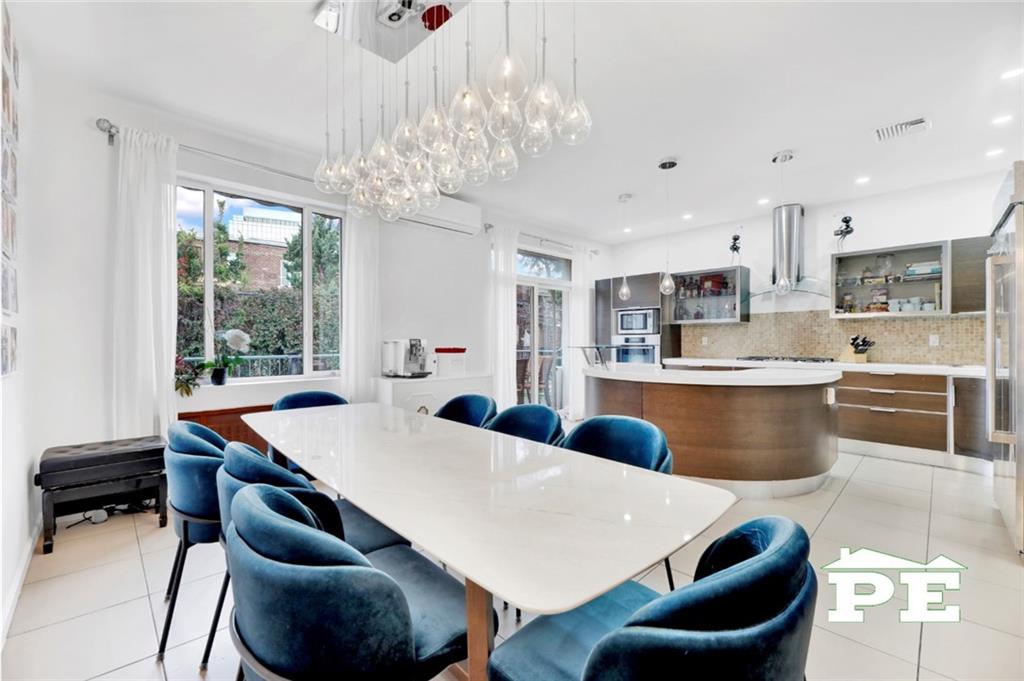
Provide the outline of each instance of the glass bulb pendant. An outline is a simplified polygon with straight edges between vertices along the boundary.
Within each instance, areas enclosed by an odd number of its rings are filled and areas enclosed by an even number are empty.
[[[518,159],[510,140],[501,140],[495,146],[490,158],[489,165],[490,172],[494,177],[500,181],[506,181],[511,179],[517,174],[519,166]]]
[[[400,217],[399,199],[398,195],[393,193],[387,192],[377,208],[378,215],[384,220],[388,222],[394,222]]]
[[[443,109],[438,109],[431,103],[425,110],[420,122],[418,132],[418,138],[421,148],[428,153],[432,153],[435,147],[448,132],[448,121]]]
[[[632,295],[631,290],[628,284],[626,277],[622,277],[622,283],[618,290],[617,294],[619,299],[623,301],[629,301]]]
[[[534,158],[542,156],[550,150],[552,146],[553,138],[550,127],[540,118],[536,122],[528,123],[525,128],[520,142],[520,146],[526,155]]]
[[[567,144],[572,145],[582,144],[589,136],[592,125],[592,120],[588,110],[582,98],[573,97],[566,104],[557,125],[557,131],[561,140]]]
[[[429,161],[425,158],[419,158],[410,162],[406,169],[406,177],[409,183],[414,186],[418,186],[424,182],[432,182],[433,176],[429,166]]]
[[[404,217],[410,217],[416,214],[420,210],[419,196],[417,190],[411,185],[407,184],[398,195],[398,204],[400,215]]]
[[[440,205],[441,199],[439,189],[432,179],[418,183],[417,188],[420,210],[431,210],[435,209]]]
[[[667,265],[666,270],[661,280],[659,287],[661,294],[668,296],[674,295],[676,288],[675,282],[672,276],[667,270]]]
[[[360,183],[352,193],[348,202],[348,206],[352,213],[360,217],[367,217],[373,213],[374,207],[374,203],[370,198],[364,186]]]
[[[486,76],[486,88],[493,99],[503,101],[517,101],[523,98],[529,86],[526,67],[517,54],[508,50],[506,46],[502,46],[491,63]]]
[[[495,99],[491,106],[488,115],[488,130],[497,140],[507,140],[519,134],[523,127],[523,118],[518,105],[514,100],[501,100]]]
[[[387,167],[391,160],[393,153],[391,147],[381,135],[378,135],[372,146],[368,155],[367,161],[371,169],[375,171],[382,171]]]
[[[455,168],[452,172],[444,174],[439,174],[436,178],[437,186],[439,190],[447,194],[453,194],[459,191],[463,185],[464,179],[461,169]]]
[[[355,176],[357,181],[361,181],[370,175],[370,169],[365,155],[358,148],[353,154],[348,164],[351,171]]]
[[[482,134],[485,128],[487,120],[487,110],[480,94],[476,87],[470,84],[466,84],[459,88],[453,98],[449,113],[449,125],[454,132],[460,135]]]
[[[334,165],[331,181],[332,188],[337,192],[344,195],[350,194],[355,188],[358,181],[358,178],[353,171],[343,153],[339,153]]]
[[[480,135],[473,137],[459,137],[455,145],[456,152],[463,163],[464,167],[486,165],[489,152],[489,147],[486,136]]]
[[[364,189],[371,202],[375,204],[380,204],[384,198],[387,192],[387,187],[383,176],[378,173],[374,173],[364,181]]]
[[[490,174],[486,159],[484,163],[472,166],[468,165],[464,168],[464,175],[465,183],[471,186],[482,186],[488,181]]]
[[[315,171],[313,178],[313,182],[316,189],[324,193],[332,193],[334,190],[331,184],[331,180],[333,175],[333,164],[328,158],[326,152],[322,157]]]
[[[782,276],[778,280],[775,286],[775,293],[780,296],[787,296],[792,290],[792,285],[790,280],[786,277]]]
[[[453,146],[446,141],[436,153],[431,154],[430,159],[430,169],[437,175],[449,175],[457,171],[459,164],[459,160],[456,152]]]
[[[419,157],[423,152],[420,145],[418,127],[410,118],[406,117],[401,120],[393,133],[392,142],[394,153],[403,164],[407,163]]]
[[[535,83],[526,101],[524,114],[527,124],[543,121],[551,128],[555,128],[563,111],[563,102],[556,85],[549,77],[540,82]]]

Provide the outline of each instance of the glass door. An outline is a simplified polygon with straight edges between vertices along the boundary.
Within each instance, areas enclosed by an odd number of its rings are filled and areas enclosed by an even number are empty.
[[[517,355],[516,360],[517,404],[536,403],[545,404],[557,410],[563,408],[563,377],[564,319],[566,292],[561,288],[532,284],[518,284],[517,289]]]

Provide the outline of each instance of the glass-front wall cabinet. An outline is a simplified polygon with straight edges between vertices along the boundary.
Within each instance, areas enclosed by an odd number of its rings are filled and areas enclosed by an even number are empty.
[[[874,250],[832,254],[832,289],[833,317],[900,316],[916,316],[946,314],[949,310],[948,287],[948,241]]]
[[[749,271],[747,267],[737,266],[726,268],[676,273],[672,275],[677,289],[673,296],[664,298],[663,315],[667,315],[674,324],[716,324],[749,322]]]

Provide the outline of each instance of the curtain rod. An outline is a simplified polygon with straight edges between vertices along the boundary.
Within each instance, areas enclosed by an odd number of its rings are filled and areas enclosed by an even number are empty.
[[[309,183],[313,182],[312,178],[295,173],[213,151],[179,143],[180,149],[196,154],[218,159],[238,165],[255,169],[288,178]],[[120,128],[107,119],[101,118],[96,120],[96,127],[102,132],[107,134],[109,145],[113,146],[115,137],[120,133]]]
[[[520,236],[538,241],[542,247],[546,244],[550,244],[561,247],[568,250],[573,250],[575,247],[571,244],[552,239],[545,237],[524,232],[520,232]],[[493,224],[489,223],[484,224],[485,231],[489,232],[493,228]],[[592,255],[598,255],[599,251],[595,249],[588,249],[587,252]]]

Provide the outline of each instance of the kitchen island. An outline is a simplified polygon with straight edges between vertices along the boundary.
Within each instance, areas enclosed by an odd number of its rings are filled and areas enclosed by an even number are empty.
[[[618,414],[644,418],[663,429],[673,453],[673,473],[707,480],[724,486],[742,497],[790,496],[809,492],[821,486],[837,458],[837,425],[833,389],[843,374],[832,370],[797,370],[785,368],[758,368],[735,371],[667,370],[647,365],[613,365],[608,368],[586,369],[586,415]]]

